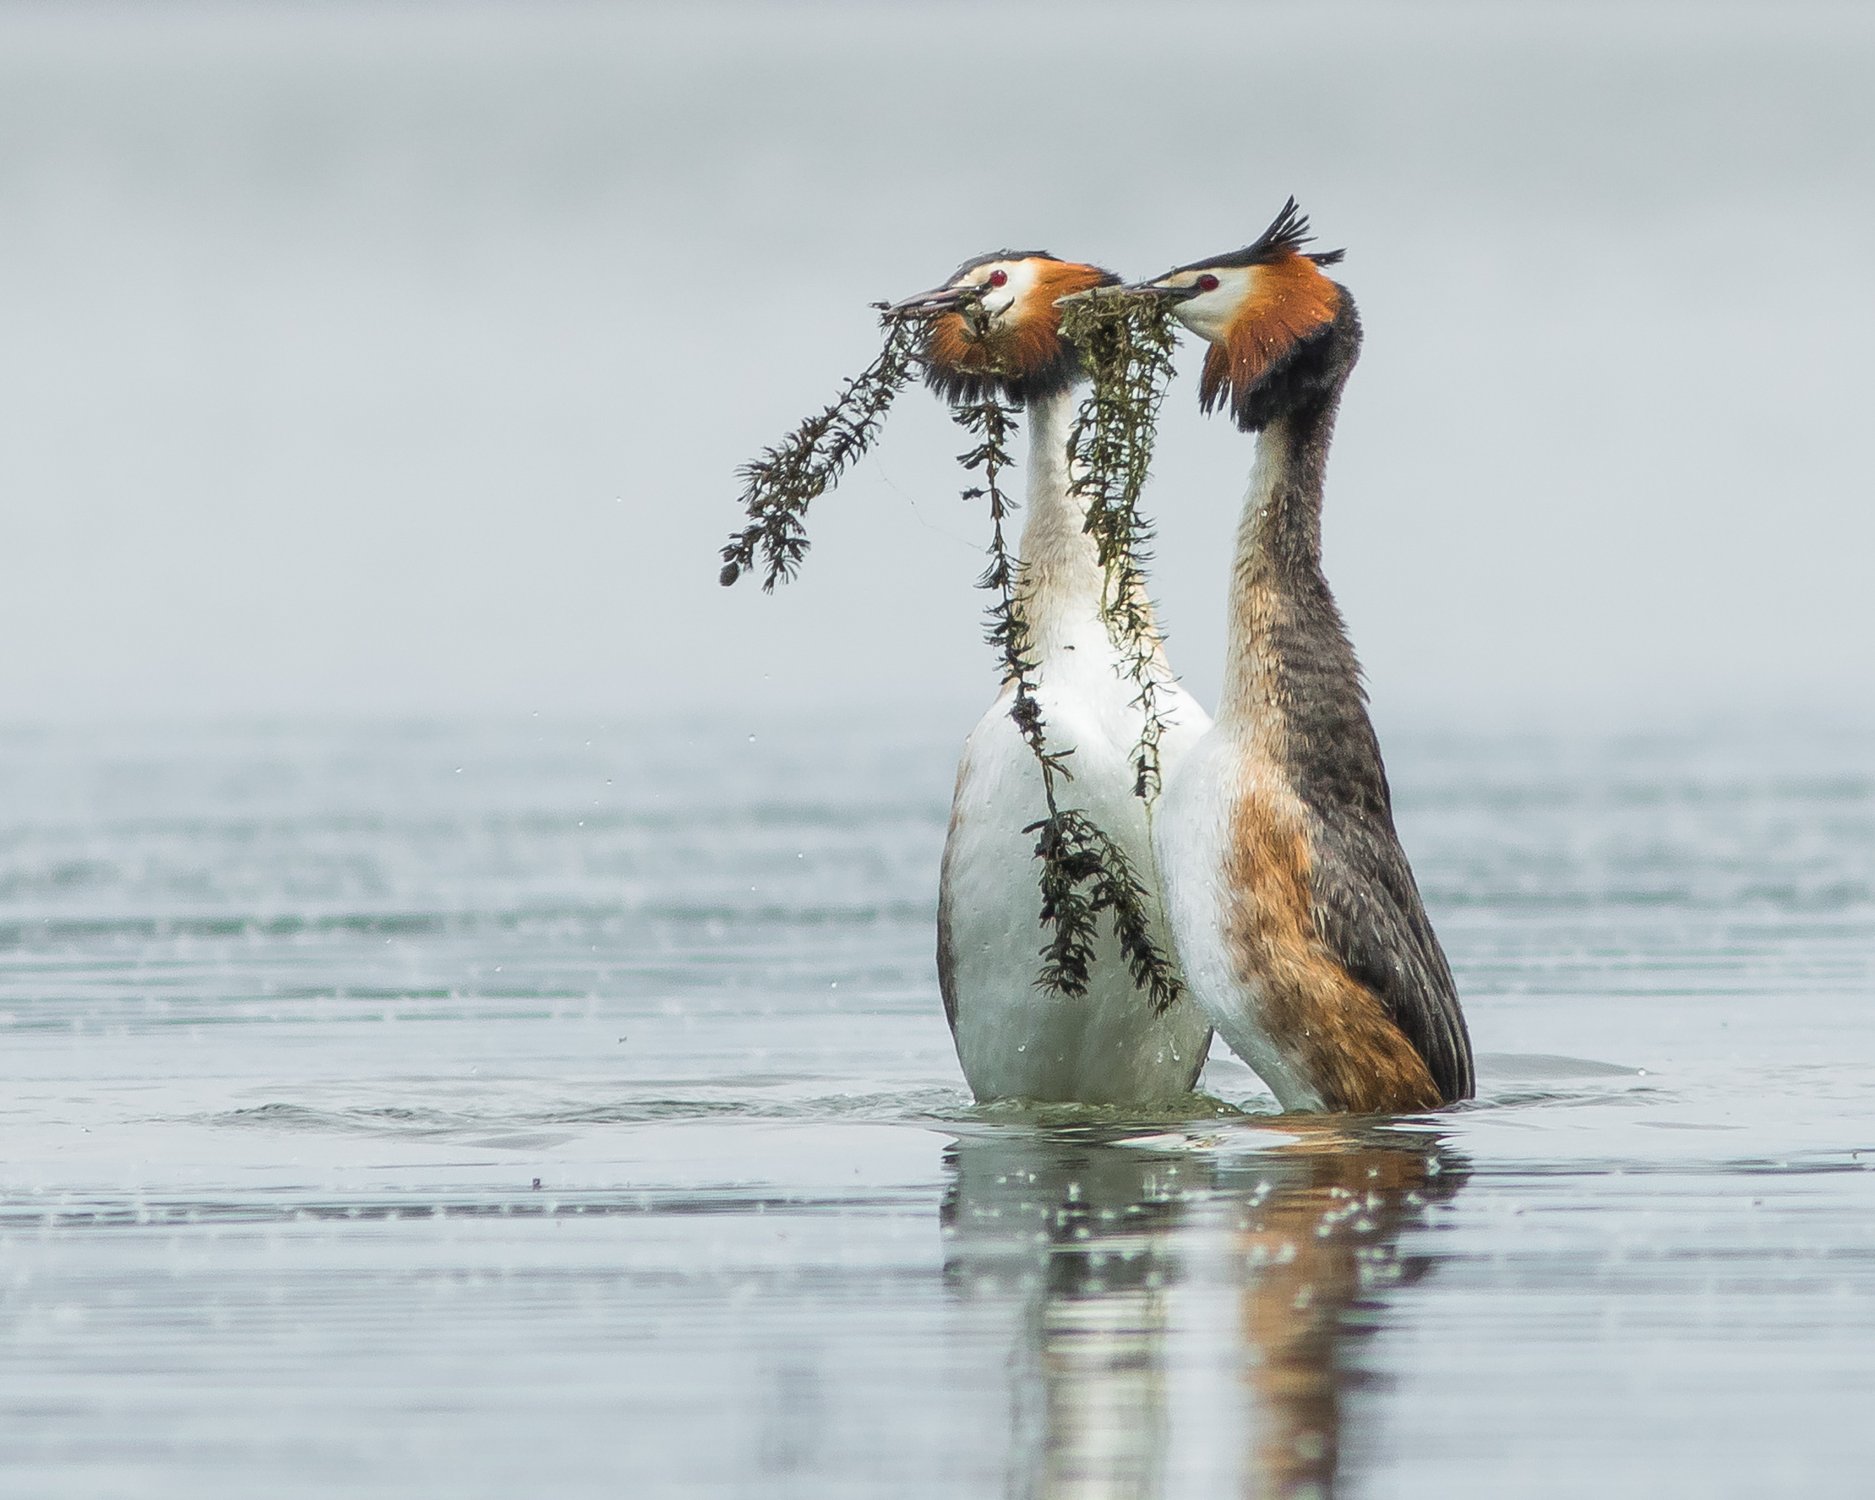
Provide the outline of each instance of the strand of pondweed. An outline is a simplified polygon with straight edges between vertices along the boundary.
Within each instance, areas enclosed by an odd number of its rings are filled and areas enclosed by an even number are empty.
[[[978,584],[994,595],[987,611],[986,641],[996,650],[1012,694],[1010,715],[1041,770],[1046,815],[1023,830],[1037,837],[1034,852],[1040,866],[1041,922],[1049,934],[1041,950],[1037,986],[1075,997],[1086,995],[1095,958],[1099,913],[1111,911],[1116,935],[1136,987],[1146,990],[1156,1008],[1163,1010],[1182,993],[1175,968],[1152,936],[1150,894],[1122,848],[1082,810],[1060,806],[1058,782],[1073,780],[1066,762],[1072,751],[1050,750],[1036,689],[1030,630],[1022,608],[1019,567],[1009,552],[1005,523],[1012,508],[1001,487],[1001,474],[1013,464],[1006,445],[1014,429],[1014,409],[990,398],[954,409],[953,418],[977,440],[958,460],[967,472],[981,475],[981,482],[964,490],[965,500],[988,500],[992,526],[988,564]]]
[[[884,316],[885,343],[877,359],[844,387],[833,403],[801,423],[790,436],[739,471],[744,483],[740,502],[751,521],[722,548],[719,581],[727,587],[754,567],[759,552],[765,593],[796,573],[808,546],[803,517],[812,501],[835,485],[843,472],[869,448],[892,401],[921,369],[918,328],[903,320]]]
[[[1138,507],[1149,471],[1158,414],[1172,374],[1172,329],[1161,299],[1103,290],[1066,301],[1061,308],[1063,335],[1076,344],[1092,384],[1069,437],[1075,491],[1085,504],[1086,529],[1093,538],[1106,577],[1103,610],[1112,640],[1121,652],[1142,718],[1134,755],[1135,795],[1150,802],[1162,786],[1159,749],[1166,726],[1158,691],[1167,674],[1144,574],[1154,527]]]
[[[1092,956],[1091,942],[1099,912],[1112,911],[1116,937],[1136,988],[1146,991],[1156,1011],[1163,1012],[1183,995],[1183,984],[1175,965],[1154,937],[1150,915],[1153,899],[1125,851],[1081,810],[1051,811],[1050,817],[1024,830],[1038,833],[1037,855],[1042,863],[1043,921],[1055,923],[1055,936],[1043,950],[1044,962],[1038,984],[1073,994],[1084,994]]]

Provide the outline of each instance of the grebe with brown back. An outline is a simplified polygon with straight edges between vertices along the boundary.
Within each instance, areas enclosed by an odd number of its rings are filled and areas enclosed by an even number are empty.
[[[1216,723],[1168,775],[1154,831],[1170,926],[1191,994],[1227,1043],[1262,1077],[1286,1110],[1395,1112],[1430,1109],[1473,1095],[1472,1049],[1453,979],[1393,824],[1389,787],[1355,655],[1321,565],[1320,522],[1326,464],[1341,394],[1361,348],[1361,326],[1351,294],[1321,271],[1343,254],[1304,252],[1309,227],[1292,198],[1262,236],[1242,250],[1177,268],[1137,288],[1165,299],[1177,320],[1210,342],[1200,389],[1204,410],[1225,409],[1258,443],[1231,571],[1225,678]]]

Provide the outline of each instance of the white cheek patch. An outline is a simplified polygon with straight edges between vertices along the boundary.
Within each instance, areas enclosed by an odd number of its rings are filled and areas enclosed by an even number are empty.
[[[1235,270],[1219,273],[1220,284],[1215,290],[1201,293],[1174,306],[1174,315],[1195,333],[1213,342],[1221,340],[1250,288],[1247,271]]]
[[[1031,260],[1002,265],[1009,278],[1003,288],[989,288],[983,300],[983,306],[999,324],[1004,320],[1011,311],[1026,305],[1038,284],[1037,266]]]
[[[1221,338],[1226,322],[1224,300],[1218,293],[1208,293],[1175,304],[1173,311],[1178,320],[1204,339],[1215,342]]]

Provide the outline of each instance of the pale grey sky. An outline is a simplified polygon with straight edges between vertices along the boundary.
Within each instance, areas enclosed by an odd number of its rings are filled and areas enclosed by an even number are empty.
[[[923,391],[905,395],[876,454],[815,512],[806,574],[781,597],[715,586],[716,549],[736,520],[734,468],[834,391],[877,347],[868,301],[921,289],[979,250],[1035,244],[1137,275],[1245,242],[1294,191],[1344,265],[1368,327],[1330,474],[1326,557],[1386,724],[1629,717],[1765,705],[1862,711],[1875,685],[1874,523],[1866,464],[1875,243],[1875,22],[1866,8],[1285,6],[481,6],[5,7],[0,22],[0,718],[704,709],[751,699],[833,708],[864,698],[986,704],[994,675],[977,627],[981,515],[956,501],[958,435]],[[1156,578],[1178,667],[1207,702],[1219,676],[1225,558],[1252,444],[1196,414],[1190,352],[1165,421],[1151,506],[1162,527]]]

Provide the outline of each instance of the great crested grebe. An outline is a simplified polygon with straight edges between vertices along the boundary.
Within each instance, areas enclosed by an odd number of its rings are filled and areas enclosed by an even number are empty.
[[[1082,375],[1077,352],[1060,335],[1056,298],[1117,281],[1109,272],[1039,252],[998,251],[966,262],[944,286],[897,304],[893,312],[929,316],[924,346],[927,384],[951,404],[977,401],[994,394],[1024,408],[1029,431],[1027,499],[1017,596],[1027,623],[1035,689],[1050,751],[1071,750],[1060,800],[1084,811],[1121,846],[1158,905],[1148,807],[1135,793],[1134,749],[1143,727],[1137,692],[1101,612],[1106,579],[1073,484],[1068,448]],[[976,1098],[1128,1104],[1167,1100],[1189,1092],[1208,1054],[1209,1027],[1202,1014],[1182,997],[1161,1013],[1134,981],[1111,931],[1104,926],[1085,995],[1052,994],[1035,984],[1044,937],[1032,825],[1046,814],[1041,772],[1010,714],[1014,685],[1010,684],[968,737],[959,767],[941,873],[938,932],[939,983],[962,1069]],[[1156,700],[1166,726],[1159,748],[1162,770],[1171,770],[1209,724],[1208,716],[1164,671]]]
[[[1181,267],[1137,288],[1164,297],[1179,321],[1210,343],[1200,387],[1204,410],[1225,406],[1243,430],[1259,434],[1231,570],[1226,670],[1216,725],[1167,777],[1154,828],[1168,916],[1190,992],[1227,1042],[1266,1082],[1285,1109],[1387,1112],[1429,1108],[1472,1096],[1474,1085],[1470,1042],[1452,977],[1393,826],[1388,784],[1351,643],[1319,563],[1324,467],[1340,397],[1362,343],[1358,314],[1348,290],[1321,273],[1343,253],[1304,253],[1309,227],[1292,198],[1262,237],[1242,250]]]

